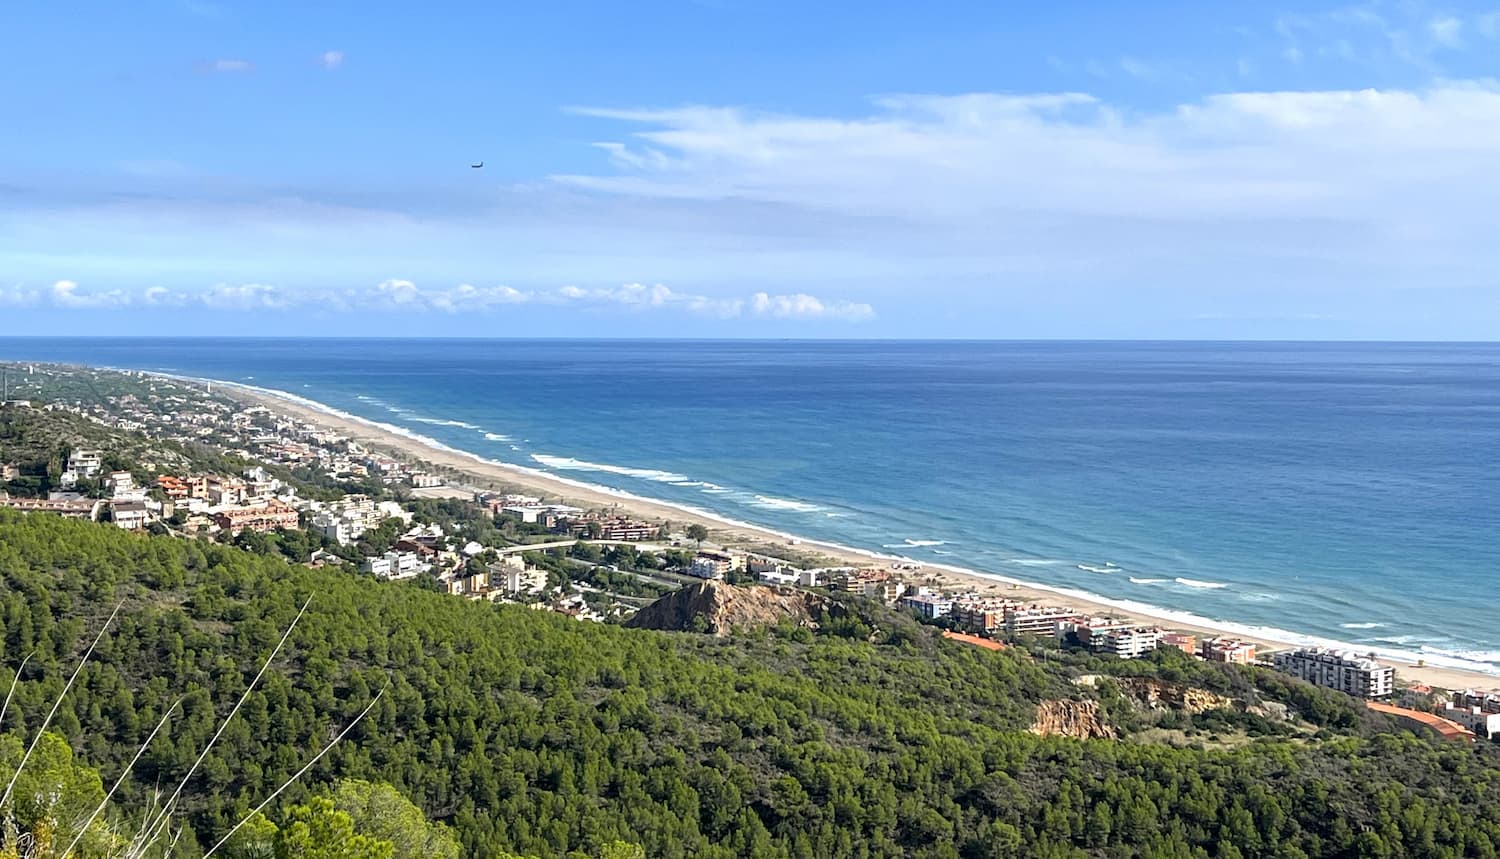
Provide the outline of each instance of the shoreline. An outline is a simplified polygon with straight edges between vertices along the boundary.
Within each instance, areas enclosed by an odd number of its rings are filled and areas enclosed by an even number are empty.
[[[235,382],[154,372],[183,381],[218,385],[226,395],[338,433],[369,447],[380,448],[406,458],[455,471],[471,482],[488,483],[497,489],[522,490],[586,508],[610,508],[645,519],[707,526],[716,541],[729,547],[793,557],[815,555],[835,566],[887,566],[893,563],[920,563],[921,569],[912,577],[941,586],[970,589],[982,594],[1064,606],[1095,616],[1109,616],[1201,635],[1225,635],[1254,643],[1263,650],[1312,645],[1375,653],[1381,663],[1395,667],[1403,680],[1453,689],[1500,689],[1500,676],[1468,668],[1416,663],[1417,658],[1304,634],[1200,617],[1189,613],[1121,599],[1111,599],[1070,588],[1020,580],[1005,575],[915,559],[808,538],[737,520],[702,508],[652,498],[520,465],[493,460],[443,443],[408,429],[351,414],[296,394]]]

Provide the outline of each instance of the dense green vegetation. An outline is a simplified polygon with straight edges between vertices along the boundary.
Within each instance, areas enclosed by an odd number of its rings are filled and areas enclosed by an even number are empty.
[[[309,595],[313,602],[285,649],[188,786],[186,855],[213,842],[324,746],[383,688],[386,694],[340,744],[266,811],[281,831],[350,826],[360,835],[392,843],[339,805],[334,785],[347,778],[383,782],[454,832],[465,856],[601,855],[639,845],[649,857],[1017,856],[1496,856],[1500,840],[1500,770],[1493,746],[1445,746],[1328,717],[1328,740],[1268,737],[1227,752],[1120,741],[1079,741],[1029,734],[1037,700],[1073,695],[1071,666],[951,644],[897,615],[868,615],[846,635],[812,635],[786,628],[720,639],[582,623],[554,614],[459,600],[408,586],[302,567],[214,543],[131,535],[103,526],[0,511],[0,630],[7,654],[0,687],[25,654],[32,654],[0,732],[33,731],[103,620],[120,600],[125,606],[52,724],[81,761],[113,780],[171,702],[182,696],[181,713],[147,750],[115,804],[125,810],[144,804],[152,787],[184,774]],[[1149,662],[1151,672],[1188,670]]]

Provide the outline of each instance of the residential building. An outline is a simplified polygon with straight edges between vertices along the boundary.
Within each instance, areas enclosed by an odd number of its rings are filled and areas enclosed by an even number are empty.
[[[185,499],[191,495],[187,482],[170,475],[161,475],[156,478],[154,484],[170,499]]]
[[[833,576],[829,582],[829,588],[854,593],[863,593],[866,586],[873,584],[882,584],[890,580],[890,573],[882,570],[862,569],[858,570],[844,570]]]
[[[924,619],[931,620],[947,616],[953,609],[953,600],[946,596],[935,593],[915,593],[902,597],[898,603],[902,607],[916,611]]]
[[[1388,697],[1394,693],[1394,669],[1381,665],[1372,658],[1357,655],[1351,652],[1330,650],[1321,648],[1305,648],[1273,654],[1273,663],[1276,669],[1320,686],[1339,690],[1357,697],[1370,699]]]
[[[234,507],[225,507],[214,512],[212,518],[218,526],[234,535],[246,529],[261,532],[283,529],[296,529],[299,524],[299,515],[297,510],[276,499],[269,499],[263,503],[254,506]]]
[[[424,472],[414,472],[410,477],[410,483],[415,488],[433,488],[443,486],[445,482],[443,478],[433,474]]]
[[[95,449],[76,449],[70,452],[67,464],[67,470],[73,472],[80,478],[93,478],[101,472],[103,467],[102,453]]]
[[[145,500],[115,500],[111,506],[113,520],[116,526],[124,530],[143,530],[150,521],[150,512]]]
[[[1058,638],[1069,632],[1075,635],[1081,645],[1093,652],[1111,654],[1121,658],[1137,658],[1156,649],[1160,641],[1161,633],[1159,629],[1151,627],[1140,627],[1098,618],[1081,621],[1063,621],[1058,624]]]
[[[1255,644],[1229,638],[1218,637],[1204,640],[1200,645],[1200,654],[1204,660],[1232,664],[1252,664],[1256,658],[1256,649]]]
[[[105,479],[105,483],[114,495],[118,497],[130,493],[135,487],[133,476],[129,471],[113,471]]]
[[[758,575],[770,572],[782,572],[785,564],[775,559],[752,555],[745,555],[745,568],[748,573]]]
[[[802,570],[798,575],[798,579],[797,583],[802,587],[810,588],[820,586],[823,582],[822,572],[818,570]]]
[[[702,579],[721,580],[733,569],[733,558],[726,554],[714,552],[700,552],[694,558],[687,572],[691,575]]]
[[[560,525],[569,533],[583,538],[596,533],[598,539],[616,541],[628,541],[635,542],[656,539],[660,529],[654,524],[622,518],[591,517],[560,519]]]
[[[546,588],[548,580],[546,571],[538,568],[516,567],[512,565],[490,565],[491,581],[503,586],[505,593],[512,595],[539,592]]]
[[[1500,713],[1487,713],[1479,706],[1459,707],[1449,703],[1440,715],[1463,726],[1471,731],[1478,737],[1489,739],[1495,738],[1500,732]]]
[[[757,575],[762,583],[773,586],[792,586],[797,584],[799,577],[795,572],[785,572],[775,569],[761,570]]]
[[[484,595],[490,589],[488,572],[479,572],[474,574],[458,576],[448,582],[448,590],[449,594],[477,597]]]
[[[15,498],[0,497],[0,507],[27,512],[41,512],[52,513],[68,518],[97,520],[103,505],[102,501],[87,499],[63,499]]]
[[[211,478],[207,483],[206,497],[212,505],[221,506],[228,506],[237,505],[244,501],[246,496],[244,483],[236,478]]]
[[[859,591],[862,595],[868,598],[878,599],[888,604],[896,602],[907,589],[904,583],[888,579],[882,582],[864,582]]]
[[[1198,645],[1196,636],[1188,633],[1174,632],[1165,632],[1161,634],[1159,646],[1175,648],[1189,654],[1197,655]]]
[[[951,615],[958,626],[974,632],[990,633],[1004,627],[1005,604],[993,604],[966,602],[955,605]]]
[[[1454,693],[1454,704],[1460,707],[1479,707],[1484,713],[1500,713],[1500,693],[1480,691],[1469,689],[1460,691]]]
[[[16,464],[6,463],[0,465],[0,481],[11,481],[20,478],[20,467]]]
[[[1076,610],[1056,607],[1028,606],[1012,605],[1004,609],[1004,629],[1007,636],[1012,637],[1027,635],[1042,637],[1054,637],[1057,633],[1057,626],[1060,621],[1078,619]]]
[[[411,552],[389,551],[380,556],[367,557],[362,564],[362,570],[386,578],[395,580],[416,577],[428,567],[421,555]]]
[[[537,524],[544,515],[548,513],[549,507],[538,505],[508,505],[500,507],[498,512],[508,514],[518,519],[525,524]]]

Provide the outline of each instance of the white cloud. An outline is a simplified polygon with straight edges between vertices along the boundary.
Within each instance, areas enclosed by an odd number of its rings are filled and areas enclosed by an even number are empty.
[[[1462,46],[1463,21],[1451,15],[1432,19],[1428,25],[1429,32],[1438,44],[1450,48],[1457,48]]]
[[[552,290],[521,290],[505,285],[482,287],[464,283],[445,289],[427,289],[405,279],[389,279],[367,289],[323,290],[287,290],[264,284],[217,284],[205,290],[176,290],[157,285],[133,293],[120,290],[89,292],[70,280],[58,280],[47,292],[27,291],[19,284],[9,289],[0,288],[0,306],[48,306],[72,309],[106,309],[136,306],[155,308],[195,308],[226,311],[361,310],[400,312],[477,313],[515,305],[529,305],[601,309],[610,307],[636,312],[667,309],[721,319],[750,318],[859,321],[874,318],[874,309],[869,304],[825,300],[806,294],[774,295],[760,292],[747,299],[679,293],[662,284],[631,283],[616,287],[586,289],[571,285]]]
[[[326,70],[335,70],[339,68],[343,65],[345,59],[345,55],[343,51],[335,50],[329,50],[321,54],[319,58],[320,63]]]
[[[1425,91],[1246,92],[1217,95],[1155,113],[1134,113],[1077,93],[1020,97],[994,94],[883,97],[871,114],[853,119],[758,114],[732,109],[695,107],[652,111],[594,111],[643,125],[612,159],[613,174],[556,176],[567,185],[616,194],[724,201],[763,201],[855,215],[885,215],[933,225],[996,226],[1030,211],[1111,218],[1233,221],[1342,219],[1378,228],[1421,221],[1464,224],[1500,192],[1500,171],[1492,156],[1500,141],[1500,88],[1493,84],[1448,84]]]
[[[874,309],[868,304],[844,302],[827,303],[813,296],[805,294],[781,295],[772,295],[762,292],[752,296],[751,305],[753,314],[781,319],[788,318],[833,318],[851,320],[868,319],[874,317]]]
[[[219,59],[212,62],[210,66],[211,70],[215,72],[226,73],[237,73],[253,71],[254,67],[253,63],[249,61],[240,59]]]
[[[55,306],[70,308],[105,308],[126,306],[132,303],[132,296],[120,291],[82,293],[78,292],[78,284],[69,280],[59,280],[53,284],[46,298]]]

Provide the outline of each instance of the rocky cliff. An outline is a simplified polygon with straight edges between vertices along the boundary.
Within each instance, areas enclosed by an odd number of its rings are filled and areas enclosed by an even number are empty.
[[[778,624],[787,618],[799,626],[815,627],[820,617],[841,611],[842,607],[823,596],[799,591],[781,591],[765,586],[737,587],[720,582],[707,581],[685,587],[651,603],[624,624],[630,627],[674,631],[695,631],[724,635],[737,628],[745,629]]]
[[[1097,701],[1065,700],[1045,700],[1038,704],[1035,720],[1029,731],[1044,736],[1058,735],[1080,739],[1099,738],[1116,738],[1116,732],[1107,722]]]

